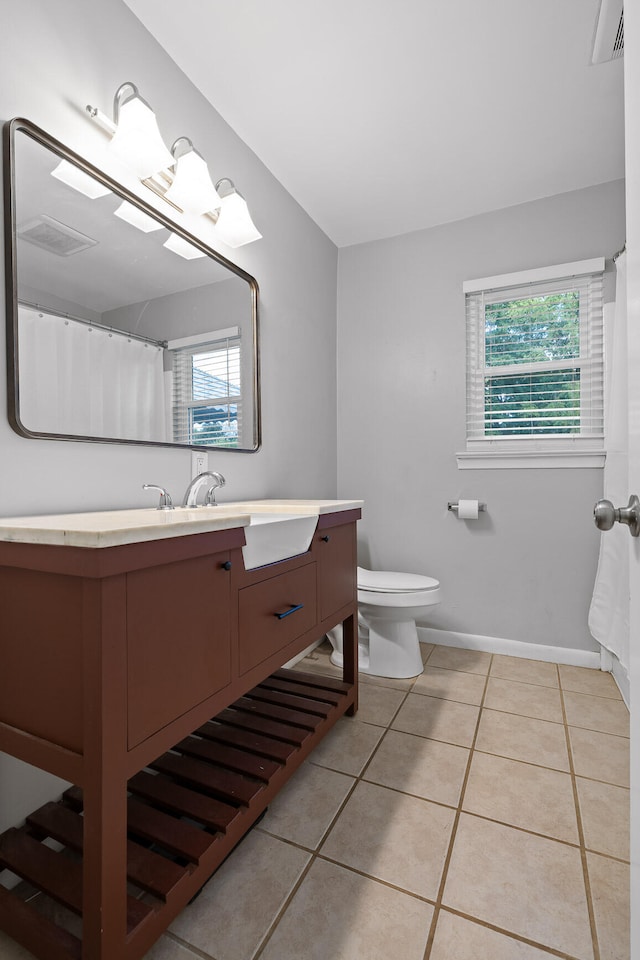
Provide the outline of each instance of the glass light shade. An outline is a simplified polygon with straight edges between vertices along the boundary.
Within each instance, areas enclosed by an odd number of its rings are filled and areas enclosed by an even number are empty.
[[[51,175],[89,198],[94,199],[107,195],[111,193],[110,189],[105,186],[82,170],[66,160],[62,160],[51,172]]]
[[[111,152],[129,166],[140,179],[146,179],[154,174],[171,166],[175,161],[162,139],[154,112],[140,99],[135,96],[120,105],[119,109],[117,129],[109,145]]]
[[[245,199],[235,191],[222,198],[220,205],[220,211],[215,227],[216,233],[228,246],[235,248],[254,241],[262,237],[252,220]]]
[[[163,246],[178,255],[188,260],[194,259],[206,256],[206,254],[193,245],[172,232],[169,237],[165,242]]]
[[[145,233],[163,229],[163,225],[134,206],[127,201],[123,201],[123,203],[114,211],[114,215],[125,221]]]
[[[176,167],[173,183],[166,193],[165,197],[186,213],[200,214],[217,209],[221,204],[221,200],[211,180],[206,162],[195,150],[190,150],[175,161]]]

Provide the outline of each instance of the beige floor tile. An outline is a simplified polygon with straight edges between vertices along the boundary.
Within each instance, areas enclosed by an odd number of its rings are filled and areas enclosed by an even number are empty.
[[[178,943],[169,936],[162,936],[148,953],[144,955],[144,960],[201,960],[197,955],[182,945]],[[4,955],[0,953],[0,955],[4,959]]]
[[[321,848],[322,855],[426,898],[434,899],[437,893],[454,819],[454,810],[372,784],[360,781]]]
[[[484,709],[482,713],[475,749],[509,758],[565,771],[569,770],[568,757],[564,727],[560,724]]]
[[[359,689],[359,704],[356,716],[359,721],[385,727],[389,725],[406,695],[404,691],[396,690],[381,686],[369,684],[360,684]]]
[[[330,654],[321,648],[317,648],[295,665],[293,669],[301,672],[320,674],[324,676],[332,676],[338,679],[342,679],[342,668],[333,665],[330,661]]]
[[[586,728],[623,737],[629,737],[629,712],[623,701],[570,692],[565,692],[564,696],[566,716],[569,725]]]
[[[514,714],[561,723],[563,722],[562,704],[559,690],[537,684],[526,683],[490,677],[484,704],[485,707]]]
[[[630,817],[629,804],[630,798],[628,789],[610,784],[579,778],[576,778],[583,829],[587,849],[626,860],[630,858],[629,837],[629,823]]]
[[[310,858],[309,854],[289,844],[254,829],[243,841],[205,886],[197,899],[178,916],[170,928],[180,939],[218,960],[249,960],[254,954],[302,873]]]
[[[593,960],[590,926],[580,852],[577,848],[462,813],[458,827],[444,892],[443,903],[469,915],[582,960]]]
[[[412,692],[475,705],[481,705],[486,680],[484,676],[455,670],[443,669],[438,667],[427,665],[423,674],[417,677],[413,685]]]
[[[422,658],[423,663],[425,663],[435,648],[435,644],[424,643],[420,642],[420,650]]]
[[[587,863],[601,960],[629,960],[630,952],[629,931],[630,915],[629,892],[629,866],[593,853],[587,853]]]
[[[312,849],[317,847],[354,783],[354,778],[305,762],[273,800],[260,824],[260,829]]]
[[[465,810],[557,839],[575,843],[579,841],[572,781],[569,774],[487,754],[475,752],[473,758],[463,804]]]
[[[494,655],[491,670],[491,676],[545,686],[558,687],[558,676],[556,664],[552,663],[515,657],[503,655]]]
[[[389,730],[364,775],[364,779],[427,799],[457,807],[470,751],[466,748],[404,733]]]
[[[388,960],[393,957],[403,960],[423,960],[433,909],[430,905],[384,885],[322,860],[316,860],[296,893],[262,955],[261,960],[371,960]]]
[[[496,932],[483,926],[442,910],[439,915],[430,960],[550,960],[550,955],[522,942]]]
[[[355,776],[359,775],[372,754],[384,733],[383,728],[362,722],[358,719],[343,717],[313,751],[310,756],[311,763],[330,768],[346,774]]]
[[[560,683],[564,690],[616,699],[622,699],[621,694],[611,674],[600,670],[568,665],[559,665]]]
[[[437,667],[485,675],[488,673],[492,655],[484,652],[446,646],[436,645],[427,661],[428,667]]]
[[[475,732],[479,710],[476,706],[415,694],[409,694],[392,725],[393,728],[405,732],[467,747],[471,746]]]
[[[570,727],[569,731],[574,767],[576,775],[628,787],[629,783],[629,739],[575,727]]]

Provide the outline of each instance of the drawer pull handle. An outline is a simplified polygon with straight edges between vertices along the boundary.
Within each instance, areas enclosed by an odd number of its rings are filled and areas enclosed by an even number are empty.
[[[231,561],[226,561],[221,564],[222,568],[227,571],[231,570],[232,566],[232,565]]]
[[[284,612],[280,613],[276,613],[275,616],[280,620],[284,619],[304,607],[304,604],[298,604],[296,605],[292,605],[289,609]]]
[[[329,535],[325,535],[320,538],[323,542],[329,542],[330,538],[330,536]]]

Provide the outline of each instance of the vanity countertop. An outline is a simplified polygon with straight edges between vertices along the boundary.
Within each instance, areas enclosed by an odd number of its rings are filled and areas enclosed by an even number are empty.
[[[249,526],[253,513],[314,515],[360,508],[363,501],[297,500],[259,500],[234,503],[220,503],[217,507],[181,508],[165,511],[149,508],[21,517],[0,518],[0,541],[95,548],[102,548]]]

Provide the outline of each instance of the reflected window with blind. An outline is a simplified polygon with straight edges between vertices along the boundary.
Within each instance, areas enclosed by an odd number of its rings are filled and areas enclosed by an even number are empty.
[[[171,426],[174,441],[191,445],[237,448],[242,445],[241,341],[238,328],[236,327],[169,342],[168,352],[171,359],[172,395]]]
[[[596,449],[603,445],[603,363],[602,272],[532,281],[511,286],[507,283],[470,290],[465,284],[467,328],[467,449],[491,446],[499,449],[513,443],[534,450],[544,450],[557,446]],[[561,272],[561,267],[529,273]],[[508,281],[508,276],[488,280]],[[521,280],[526,274],[515,275]]]

